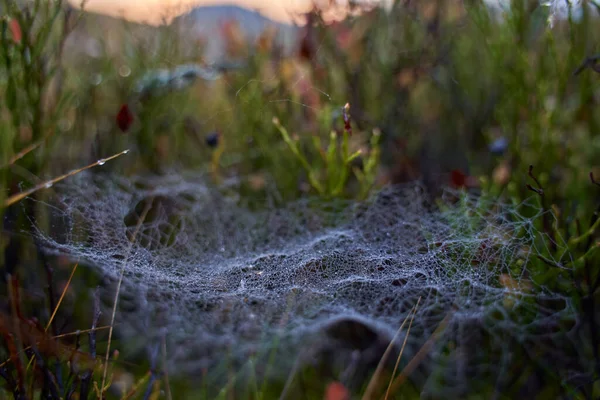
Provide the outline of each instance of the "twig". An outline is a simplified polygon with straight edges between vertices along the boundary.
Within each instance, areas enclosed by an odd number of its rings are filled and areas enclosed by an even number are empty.
[[[59,308],[69,287],[75,272],[76,272],[78,266],[77,262],[72,271],[65,287],[63,290],[58,302],[50,318],[44,331],[45,332],[47,332],[50,327]]]
[[[146,374],[139,379],[126,395],[122,396],[122,400],[126,400],[132,398],[136,393],[138,389],[146,380],[151,378],[152,376],[152,372],[147,370]]]
[[[166,337],[166,333],[162,338],[162,344],[161,348],[162,352],[162,360],[163,368],[162,366],[164,377],[166,390],[166,394],[167,400],[172,400],[172,397],[170,388],[168,371],[167,366],[167,356]]]
[[[94,315],[92,321],[92,326],[88,333],[90,352],[91,357],[95,359],[96,357],[96,326],[99,320],[101,314],[100,307],[100,302],[98,288],[95,289],[94,296]],[[91,387],[92,369],[88,369],[84,374],[81,380],[80,390],[80,394],[79,398],[83,400],[88,400],[89,394]]]
[[[78,264],[75,264],[68,281],[65,287],[57,304],[54,308],[53,312],[45,328],[44,329],[44,333],[46,333],[52,324],[52,323],[57,312],[64,297],[72,279],[77,268]],[[27,369],[32,365],[32,363],[36,362],[36,353],[34,350],[34,354],[29,361]],[[79,334],[79,332],[76,333]]]
[[[385,400],[387,400],[390,394],[390,390],[393,382],[392,380],[396,372],[401,358],[406,345],[407,341],[417,309],[421,299],[421,297],[420,296],[414,308],[414,311],[412,315],[402,347],[395,364],[390,381],[387,388],[385,396]]]
[[[391,351],[396,340],[409,318],[416,310],[416,304],[410,311],[404,319],[401,325],[392,339],[388,345],[382,357],[381,358],[375,371],[367,386],[367,388],[362,398],[364,400],[372,398],[372,394],[375,389],[375,386],[382,372],[385,363]],[[419,303],[421,298],[419,297],[417,304]]]
[[[550,248],[554,253],[557,249],[557,245],[555,240],[555,236],[556,232],[550,219],[550,215],[545,211],[548,211],[548,207],[546,205],[544,189],[543,187],[537,178],[533,173],[533,165],[529,165],[528,176],[537,184],[538,188],[535,188],[528,184],[525,186],[530,190],[536,193],[540,196],[540,200],[543,212],[542,221],[544,233],[548,234]]]
[[[290,390],[293,380],[296,375],[301,363],[301,359],[300,355],[298,355],[290,372],[290,373],[287,378],[279,398],[279,400],[283,400],[287,397],[288,393]]]
[[[33,355],[32,359],[35,359],[38,368],[43,374],[45,379],[44,380],[45,384],[44,385],[43,391],[49,391],[52,399],[59,399],[57,383],[55,378],[52,375],[48,367],[46,366],[42,357],[38,350],[34,346],[32,349]]]
[[[539,195],[543,197],[544,193],[542,186],[538,180],[533,174],[533,165],[529,166],[528,174],[530,178],[532,178],[537,185],[538,187],[537,189],[528,184],[526,186],[529,190],[533,191]]]
[[[573,76],[576,76],[586,69],[589,68],[598,73],[600,73],[600,67],[599,63],[600,59],[600,55],[595,55],[597,56],[586,57],[585,59],[575,71],[574,70]]]
[[[449,312],[427,341],[421,348],[413,358],[405,367],[397,378],[395,378],[393,383],[390,388],[389,392],[392,393],[396,391],[403,383],[406,379],[414,370],[422,360],[431,348],[442,332],[445,328],[449,321],[452,314],[453,313]]]
[[[54,285],[54,278],[53,269],[50,264],[44,252],[40,248],[40,244],[38,240],[34,240],[37,251],[46,273],[47,286],[48,296],[49,308],[53,313],[45,329],[46,332],[52,326],[52,334],[57,335],[59,331],[55,325],[52,325],[52,321],[55,314],[58,308],[55,300]],[[61,298],[62,301],[62,295]]]
[[[16,154],[5,163],[0,168],[1,169],[8,167],[14,164],[14,163],[39,147],[45,142],[50,135],[46,135],[46,136],[39,140],[31,144]]]
[[[556,262],[545,257],[539,254],[538,253],[537,257],[546,264],[552,267],[553,267],[565,270],[571,270],[560,263]]]
[[[81,172],[99,165],[102,165],[106,162],[114,159],[128,153],[130,150],[125,150],[107,158],[99,160],[91,164],[86,166],[69,172],[65,174],[44,182],[24,192],[18,193],[6,199],[3,206],[8,207],[15,203],[36,192],[43,189],[48,188],[57,183],[67,178],[77,174]]]
[[[104,326],[102,326],[84,330],[80,330],[73,332],[66,333],[55,336],[52,338],[60,338],[77,335],[77,334],[88,333],[93,333],[102,330],[108,329],[111,327],[108,325]]]
[[[17,385],[18,389],[21,394],[25,394],[25,388],[24,383],[25,377],[23,368],[24,360],[22,352],[18,351],[18,347],[23,345],[21,328],[19,322],[21,318],[20,310],[18,302],[18,290],[17,277],[8,274],[8,285],[9,297],[12,314],[14,334],[14,340],[7,340],[7,343],[13,345],[11,351],[11,358],[17,370]]]
[[[59,335],[50,337],[53,339],[57,339],[65,337],[74,336],[78,335],[82,333],[87,333],[108,329],[111,327],[109,326],[103,326],[93,329],[89,329],[66,333]],[[0,369],[5,367],[8,363],[12,361],[12,358],[10,358],[5,361],[1,363],[0,364]],[[31,349],[33,347],[29,346],[28,346],[22,349],[20,353],[24,352]],[[41,342],[36,342],[37,345]]]
[[[127,254],[127,258],[123,261],[123,265],[121,269],[113,304],[109,333],[102,379],[100,388],[101,392],[104,391],[104,386],[106,381],[108,366],[108,361],[109,357],[114,323],[120,290],[122,283],[129,255],[131,251],[137,235],[152,205],[153,201],[148,201],[139,219],[135,230],[129,243]]]

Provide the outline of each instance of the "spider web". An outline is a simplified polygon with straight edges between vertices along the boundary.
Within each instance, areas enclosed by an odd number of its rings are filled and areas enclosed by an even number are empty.
[[[59,206],[51,208],[55,218],[64,220],[65,231],[58,234],[39,232],[47,251],[89,265],[104,277],[105,314],[110,314],[117,280],[124,270],[116,321],[118,334],[129,342],[129,351],[144,351],[166,339],[169,373],[199,377],[204,370],[220,370],[225,357],[241,371],[283,380],[299,365],[321,366],[352,389],[365,382],[417,301],[419,305],[402,358],[401,368],[434,336],[433,345],[409,378],[430,397],[461,397],[492,380],[500,387],[508,382],[516,349],[536,348],[540,363],[566,359],[573,345],[572,332],[564,329],[576,318],[569,299],[529,281],[528,260],[542,252],[536,248],[534,221],[543,214],[531,203],[520,204],[535,216],[524,218],[516,206],[448,192],[444,208],[431,203],[419,185],[386,187],[365,202],[301,200],[281,208],[267,207],[261,211],[245,209],[235,197],[209,185],[203,176],[178,172],[159,177],[81,174],[65,184],[55,186]],[[182,90],[202,80],[220,80],[219,66],[179,65],[162,58],[163,67],[143,77],[136,88],[139,96],[147,90]],[[326,110],[322,102],[303,101],[316,97],[340,108],[346,101],[311,85],[308,71],[298,67],[290,89],[299,88],[300,100],[270,94],[258,112],[267,115],[277,103],[290,102],[314,114]],[[245,92],[253,86],[268,87],[280,78],[275,70],[231,88],[236,94],[232,110],[218,112],[201,122],[206,127],[232,128],[234,121],[222,123],[227,112],[242,113]],[[404,330],[396,339],[386,366],[392,369],[406,335]],[[252,356],[264,361],[247,372],[247,360]],[[152,53],[153,44],[139,44]],[[314,58],[322,46],[317,40]]]
[[[475,196],[465,196],[456,204],[456,193],[448,193],[447,205],[441,209],[430,204],[419,185],[387,187],[365,202],[302,200],[281,208],[252,211],[240,207],[235,199],[203,183],[202,177],[177,174],[162,177],[138,178],[84,174],[58,189],[62,211],[57,214],[69,227],[62,235],[40,235],[49,254],[66,255],[97,270],[105,279],[106,312],[110,315],[116,280],[124,269],[116,331],[142,350],[166,337],[170,373],[197,376],[204,370],[218,370],[226,353],[231,363],[241,369],[250,356],[265,357],[275,350],[277,357],[254,372],[283,380],[295,365],[325,365],[331,373],[345,376],[350,387],[366,380],[368,371],[375,367],[404,319],[408,317],[413,306],[420,301],[402,359],[410,361],[438,328],[442,330],[430,352],[410,378],[427,393],[459,396],[476,389],[481,379],[503,380],[502,372],[509,364],[514,347],[534,343],[546,353],[539,357],[553,357],[562,351],[555,343],[566,340],[563,321],[575,319],[568,299],[547,291],[527,279],[527,262],[535,253],[533,219],[522,217],[512,205],[483,202]],[[395,350],[387,365],[392,368],[406,331],[394,341]]]

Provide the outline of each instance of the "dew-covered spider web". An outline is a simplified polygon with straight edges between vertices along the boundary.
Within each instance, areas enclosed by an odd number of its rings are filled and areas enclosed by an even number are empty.
[[[158,178],[125,178],[117,176],[82,174],[56,189],[60,200],[52,211],[67,227],[61,234],[42,234],[47,252],[68,256],[104,275],[105,313],[110,314],[117,278],[124,271],[116,323],[116,333],[141,349],[152,348],[166,338],[169,374],[201,377],[201,371],[219,371],[226,359],[242,372],[251,355],[264,361],[253,363],[253,373],[284,380],[300,366],[310,366],[352,387],[364,383],[411,309],[420,301],[400,364],[400,371],[412,358],[419,359],[408,380],[432,396],[460,396],[485,381],[506,386],[516,349],[531,348],[539,362],[559,358],[569,332],[563,332],[564,322],[575,319],[569,300],[535,285],[529,278],[528,263],[536,254],[534,220],[542,214],[531,204],[520,204],[535,216],[525,219],[514,206],[448,192],[443,208],[430,202],[419,185],[389,186],[363,202],[349,201],[301,200],[283,207],[251,211],[241,206],[236,198],[206,184],[203,176],[170,175]],[[394,342],[394,349],[386,365],[391,372],[405,337],[406,326]]]
[[[391,372],[406,338],[398,372],[406,369],[409,381],[431,398],[459,398],[491,385],[500,391],[514,384],[520,373],[531,371],[530,365],[515,365],[526,360],[538,368],[561,363],[570,373],[570,356],[576,354],[575,315],[570,299],[538,285],[530,278],[529,262],[542,252],[533,223],[543,214],[534,201],[516,206],[448,192],[443,208],[431,201],[419,185],[389,186],[365,201],[300,200],[282,208],[267,205],[261,210],[248,210],[229,190],[214,188],[205,176],[176,173],[158,177],[125,177],[102,174],[81,174],[56,189],[57,202],[50,210],[64,228],[63,232],[39,232],[47,253],[66,256],[102,275],[103,316],[111,314],[118,279],[123,271],[114,331],[129,351],[153,355],[164,339],[169,375],[201,378],[207,371],[222,378],[216,386],[228,384],[230,366],[236,373],[285,381],[303,368],[310,368],[355,390],[367,382],[391,341],[394,347],[384,366]],[[200,107],[190,100],[171,110],[185,121],[198,119],[203,134],[216,129],[229,133],[248,112],[248,131],[258,120],[269,121],[281,104],[307,112],[307,122],[342,106],[347,100],[314,83],[309,66],[296,62],[265,68],[247,81],[223,78],[229,69],[233,77],[246,71],[247,64],[221,60],[219,52],[204,54],[204,63],[176,63],[140,40],[139,46],[149,54],[148,73],[138,73],[129,101],[135,104],[207,84],[201,98],[204,103],[220,81],[233,95],[232,104]],[[418,307],[407,338],[406,329],[394,336],[417,302]],[[310,62],[316,63],[325,39],[313,38]],[[304,32],[288,27],[297,48]],[[192,18],[181,18],[185,33],[197,25]],[[133,69],[124,64],[118,68],[121,78],[129,77]],[[178,44],[195,49],[195,40],[178,38]],[[287,90],[274,90],[282,79]],[[150,125],[160,125],[153,114]],[[208,115],[195,115],[201,107]],[[294,125],[289,129],[310,130]]]

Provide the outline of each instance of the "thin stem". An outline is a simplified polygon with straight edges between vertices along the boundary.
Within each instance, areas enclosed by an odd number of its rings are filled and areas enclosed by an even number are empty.
[[[65,174],[49,180],[42,183],[24,192],[18,193],[8,198],[4,203],[3,207],[8,207],[16,203],[30,195],[42,189],[49,188],[53,185],[67,178],[77,174],[81,172],[99,165],[102,165],[106,162],[114,159],[128,153],[130,150],[125,150],[107,158],[99,160],[91,164],[86,166],[69,172]]]
[[[124,261],[121,269],[113,304],[107,347],[105,357],[105,361],[100,389],[101,393],[104,391],[108,368],[108,364],[113,330],[117,307],[120,291],[128,258],[136,239],[136,237],[152,205],[153,201],[148,201],[138,221],[137,225],[130,242],[127,253],[127,257]]]

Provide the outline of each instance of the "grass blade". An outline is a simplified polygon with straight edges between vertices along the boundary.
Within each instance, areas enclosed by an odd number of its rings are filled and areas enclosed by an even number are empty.
[[[86,166],[69,172],[65,174],[49,180],[42,183],[24,192],[18,193],[10,197],[4,202],[3,206],[8,207],[16,203],[30,195],[42,189],[49,188],[53,185],[67,178],[75,175],[81,172],[96,166],[102,165],[106,162],[114,159],[128,153],[130,150],[125,150],[107,158],[99,160],[91,164]]]

